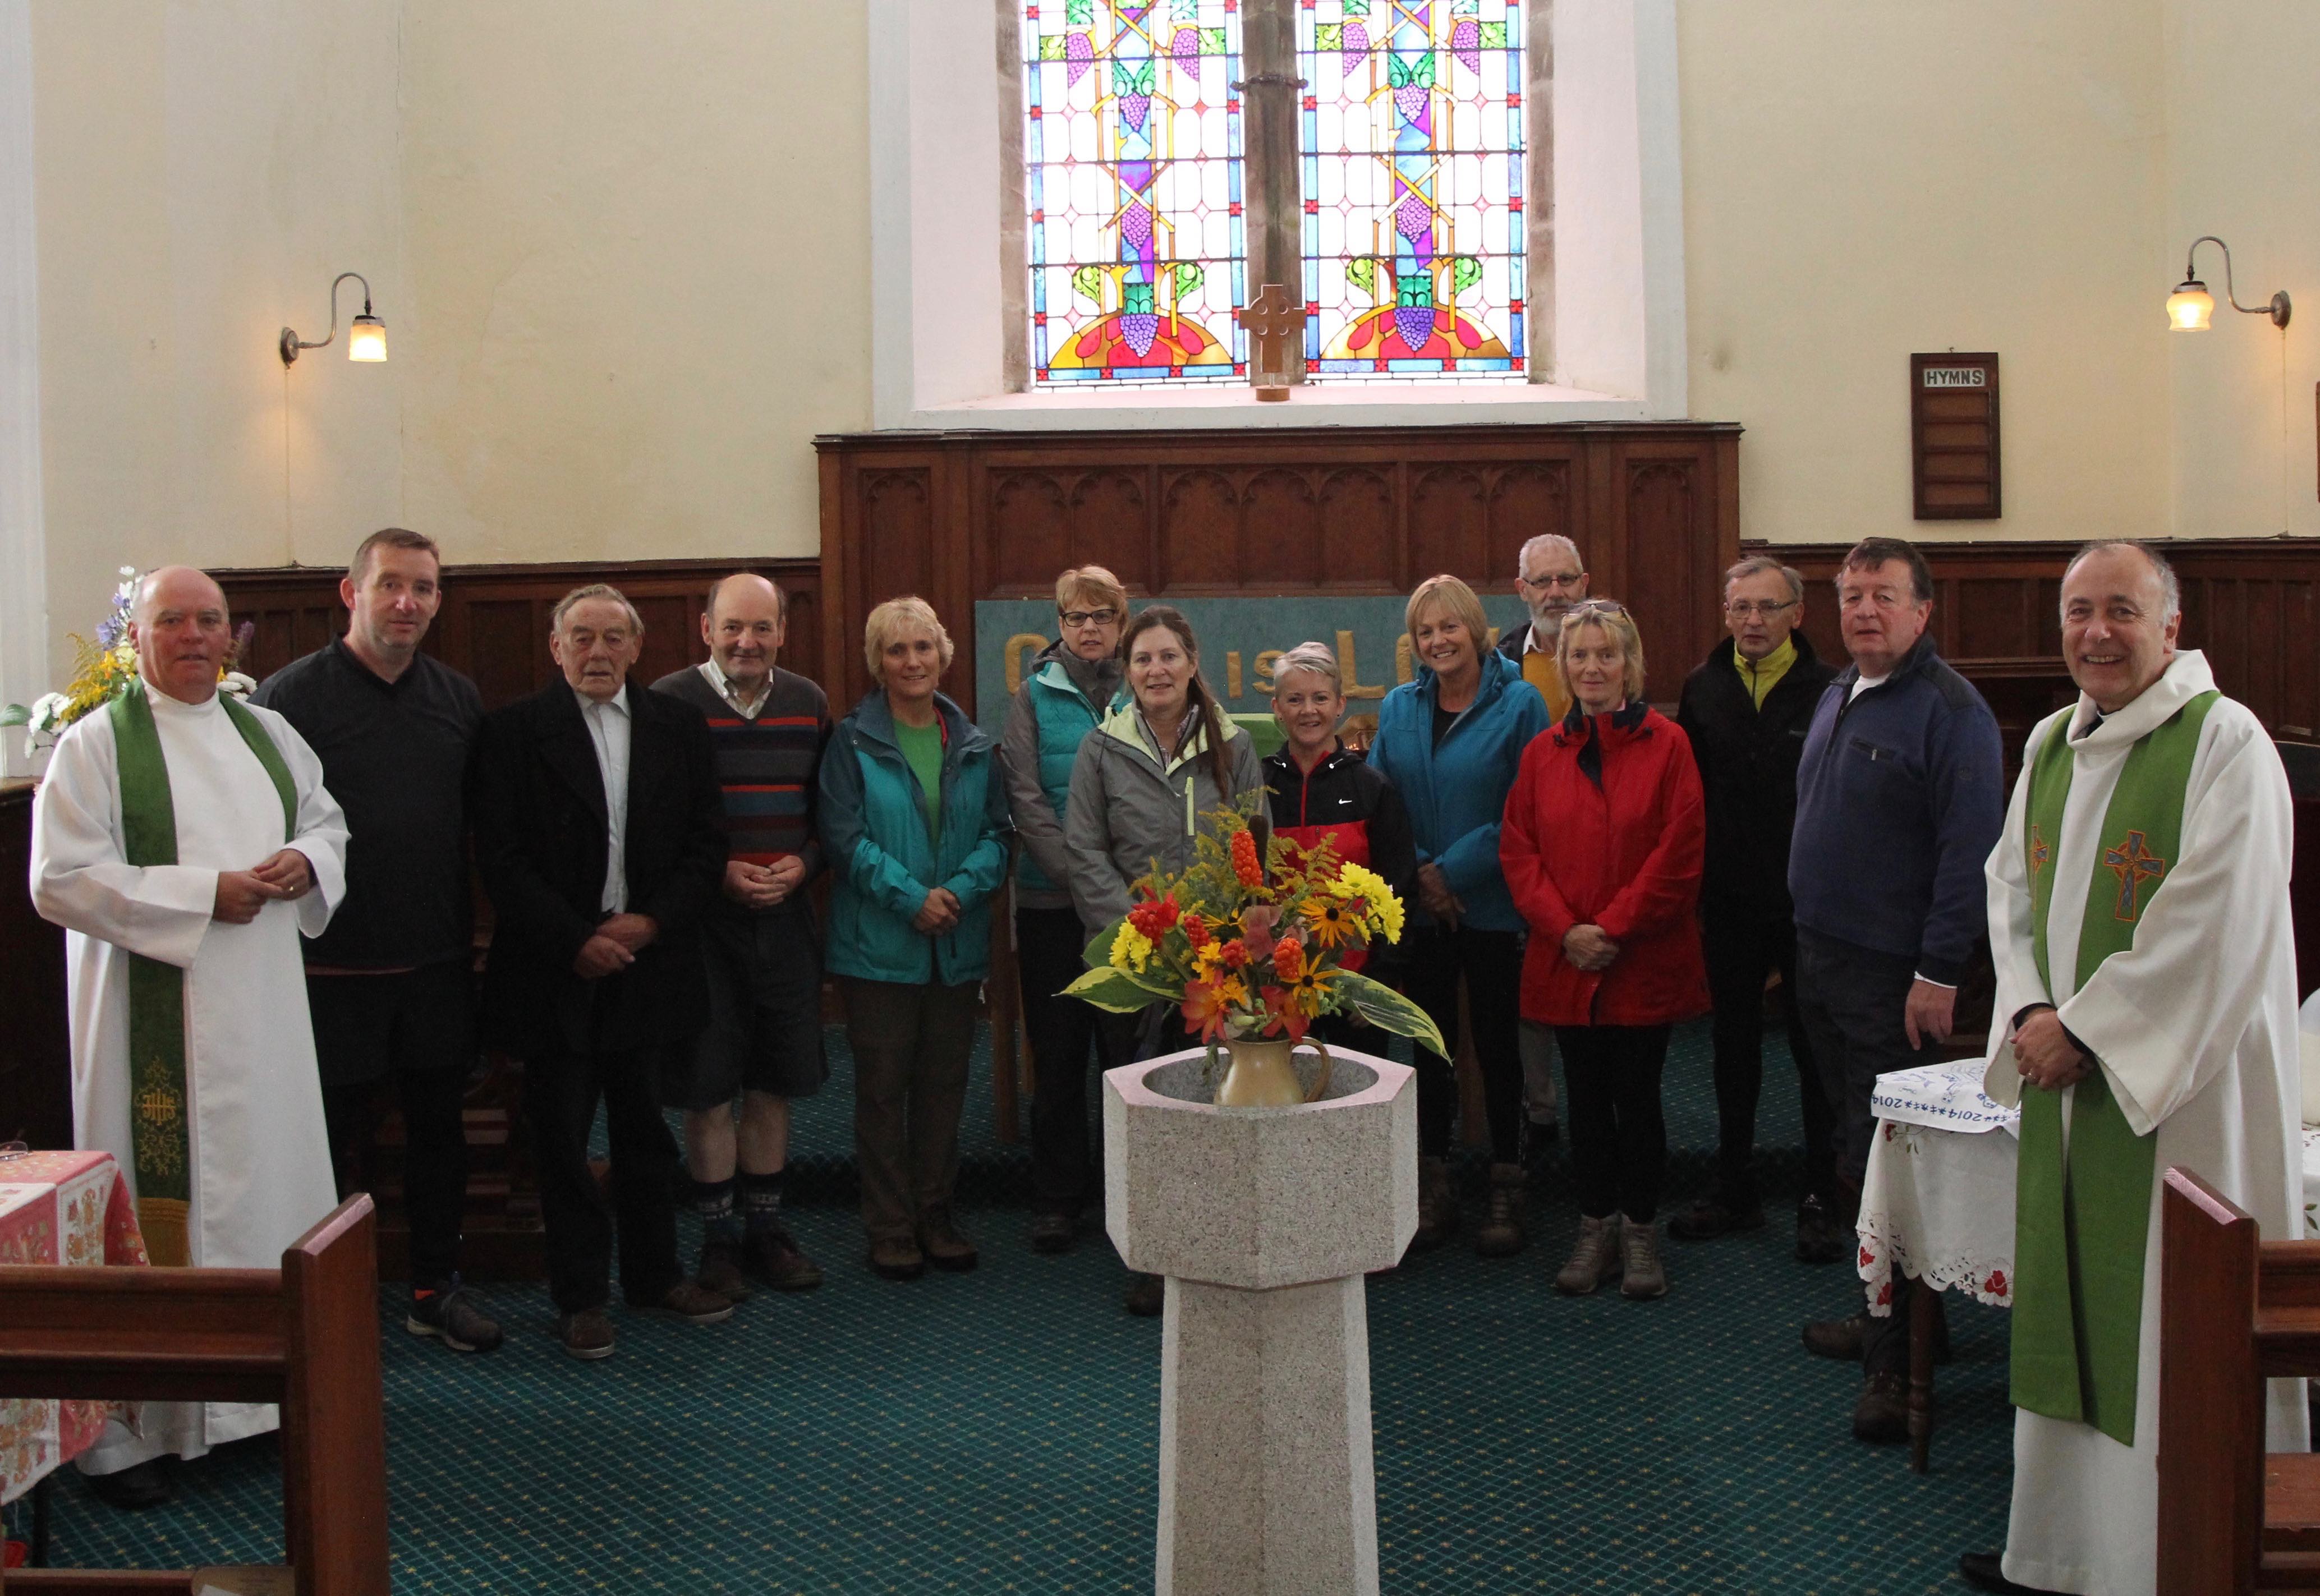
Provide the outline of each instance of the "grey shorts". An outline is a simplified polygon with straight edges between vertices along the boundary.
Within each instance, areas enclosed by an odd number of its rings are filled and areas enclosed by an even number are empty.
[[[662,1067],[662,1102],[668,1107],[695,1112],[730,1103],[743,1089],[789,1098],[811,1096],[828,1077],[820,1002],[822,971],[818,933],[809,909],[802,902],[768,912],[743,915],[719,905],[703,920],[702,938],[709,995],[708,1020],[698,1037],[676,1048]]]

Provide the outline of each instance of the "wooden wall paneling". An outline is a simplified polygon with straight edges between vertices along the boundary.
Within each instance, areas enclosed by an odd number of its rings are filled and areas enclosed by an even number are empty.
[[[1241,576],[1244,585],[1295,592],[1316,586],[1325,567],[1324,530],[1312,473],[1285,465],[1261,468],[1246,478],[1242,513],[1247,532]]]
[[[1391,470],[1363,463],[1324,471],[1317,500],[1323,554],[1316,586],[1391,591],[1401,586],[1398,493]]]
[[[1241,494],[1236,474],[1209,467],[1178,468],[1161,468],[1162,494],[1155,569],[1157,581],[1155,594],[1176,589],[1193,592],[1228,591],[1240,585],[1243,538]]]
[[[1486,578],[1491,565],[1487,485],[1482,467],[1463,461],[1425,462],[1410,466],[1409,515],[1406,534],[1410,551],[1411,587],[1438,573],[1456,574],[1473,582]]]

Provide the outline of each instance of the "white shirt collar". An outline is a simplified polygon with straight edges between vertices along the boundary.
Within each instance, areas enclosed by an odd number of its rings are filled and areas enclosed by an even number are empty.
[[[767,677],[753,696],[744,697],[712,657],[702,663],[699,668],[704,678],[723,701],[739,710],[746,715],[753,716],[764,704],[770,693],[772,673],[769,667]]]
[[[599,701],[575,688],[572,689],[584,712],[597,709],[615,712],[627,718],[630,714],[627,685],[624,681],[621,688],[610,700]]]

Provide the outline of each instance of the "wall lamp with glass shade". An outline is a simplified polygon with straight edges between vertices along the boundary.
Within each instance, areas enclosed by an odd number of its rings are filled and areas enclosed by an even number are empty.
[[[362,286],[365,299],[362,312],[350,322],[348,357],[352,361],[383,362],[387,359],[386,335],[384,322],[373,313],[367,283],[359,274],[351,271],[340,274],[331,286],[331,331],[322,341],[302,340],[294,330],[286,326],[281,330],[277,350],[285,367],[296,361],[300,350],[327,347],[335,339],[338,319],[338,291],[340,285],[351,278]]]
[[[2167,299],[2170,329],[2180,331],[2209,331],[2216,301],[2196,275],[2195,256],[2200,243],[2214,242],[2224,254],[2226,275],[2226,302],[2237,312],[2253,314],[2268,314],[2277,327],[2285,328],[2290,319],[2291,304],[2286,291],[2277,292],[2266,305],[2248,306],[2238,304],[2233,285],[2230,256],[2225,242],[2211,234],[2195,240],[2187,254],[2186,278]]]

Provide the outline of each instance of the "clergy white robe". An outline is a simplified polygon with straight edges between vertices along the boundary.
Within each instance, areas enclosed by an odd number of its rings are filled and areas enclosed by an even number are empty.
[[[2267,1238],[2301,1238],[2300,1074],[2288,882],[2293,813],[2285,775],[2270,738],[2252,712],[2225,697],[2208,712],[2192,763],[2179,854],[2137,924],[2133,947],[2105,960],[2082,989],[2076,982],[2082,914],[2104,846],[2104,816],[2131,746],[2215,683],[2202,654],[2183,649],[2152,687],[2070,747],[2075,762],[2060,838],[2052,840],[2055,876],[2047,928],[2051,992],[2033,960],[2030,882],[2025,851],[2031,756],[2057,728],[2076,731],[2096,713],[2086,697],[2033,730],[2001,839],[1987,866],[1997,992],[1989,1087],[2007,1102],[2020,1086],[2006,1025],[2025,1004],[2054,1002],[2062,1023],[2095,1055],[2134,1132],[2156,1135],[2154,1176],[2178,1164],[2199,1174],[2255,1217]],[[2125,1446],[2091,1427],[2016,1410],[2016,1478],[2004,1573],[2019,1584],[2082,1596],[2146,1596],[2155,1586],[2162,1180],[2153,1178],[2145,1260],[2134,1446]],[[2267,1416],[2271,1450],[2303,1451],[2308,1443],[2302,1381],[2271,1381]],[[2065,1090],[2065,1147],[2073,1090]]]
[[[248,926],[213,919],[217,875],[256,866],[285,846],[280,792],[215,698],[196,706],[148,693],[169,778],[179,864],[143,868],[127,864],[112,715],[100,710],[72,725],[59,742],[35,802],[30,884],[40,913],[66,928],[76,1145],[112,1151],[134,1190],[128,1050],[130,952],[186,970],[186,1082],[191,1178],[189,1263],[203,1267],[278,1267],[282,1252],[336,1205],[305,990],[299,934],[319,935],[343,895],[346,823],[313,750],[278,713],[253,706],[293,779],[298,803],[292,845],[311,863],[314,888],[298,899],[268,902]],[[135,1435],[117,1421],[82,1462],[88,1473],[108,1474],[165,1453],[195,1458],[216,1445],[276,1428],[276,1408],[264,1403],[147,1403]]]

